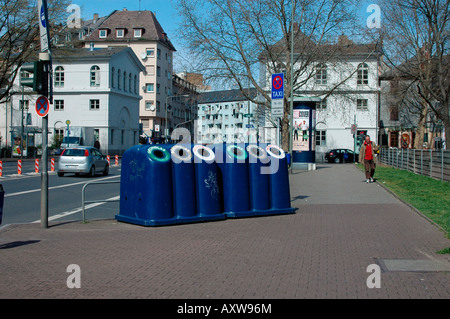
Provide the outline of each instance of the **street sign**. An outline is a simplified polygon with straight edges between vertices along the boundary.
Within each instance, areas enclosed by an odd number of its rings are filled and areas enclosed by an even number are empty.
[[[272,117],[282,117],[284,112],[284,75],[283,73],[280,73],[276,74],[272,74],[272,94],[271,109],[271,113]]]
[[[252,124],[246,124],[246,128],[254,128],[254,125]]]
[[[41,48],[41,52],[45,52],[49,51],[49,31],[48,20],[47,5],[47,1],[45,0],[38,0],[38,6],[39,22],[40,36]]]
[[[243,114],[243,117],[248,118],[254,117],[253,116],[253,114],[249,114],[251,113],[247,114]]]
[[[351,134],[355,135],[354,134],[356,133],[357,129],[357,125],[356,124],[352,124],[351,127]]]
[[[36,107],[35,107],[37,115],[41,117],[43,117],[47,116],[48,113],[50,108],[49,100],[44,96],[40,96],[37,100],[36,103]]]
[[[279,73],[277,74],[272,74],[272,99],[283,99],[284,97],[284,75],[283,73]]]

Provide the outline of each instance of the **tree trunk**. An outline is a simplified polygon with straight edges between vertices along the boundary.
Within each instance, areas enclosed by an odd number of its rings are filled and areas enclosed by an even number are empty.
[[[426,124],[428,109],[426,102],[422,102],[422,108],[417,125],[416,133],[414,143],[414,148],[417,149],[421,149],[423,148],[424,140],[424,136],[426,129]]]

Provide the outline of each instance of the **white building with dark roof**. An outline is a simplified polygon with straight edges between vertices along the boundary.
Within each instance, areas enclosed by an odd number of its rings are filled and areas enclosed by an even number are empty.
[[[143,97],[140,103],[139,116],[145,135],[153,136],[156,129],[163,133],[166,128],[166,114],[171,114],[170,110],[166,111],[166,104],[170,104],[174,94],[172,85],[173,63],[173,54],[176,50],[152,11],[143,10],[139,11],[129,11],[125,9],[120,11],[115,11],[90,35],[85,37],[85,46],[99,48],[123,46],[127,46],[131,48],[144,66],[145,70],[140,75],[140,85],[138,93]],[[120,67],[115,69],[116,75],[123,74],[124,70]],[[169,116],[167,128],[173,128],[172,118]]]
[[[49,146],[56,144],[57,136],[65,135],[67,126],[65,122],[70,121],[70,127],[86,127],[91,129],[99,140],[101,152],[109,155],[122,154],[126,149],[139,143],[139,102],[141,98],[139,91],[140,85],[139,78],[145,68],[130,48],[121,47],[90,50],[84,48],[55,50],[53,54],[53,102],[48,113],[49,137]],[[0,113],[8,115],[0,119],[0,131],[2,135],[8,134],[8,146],[22,135],[22,104],[25,106],[23,111],[25,115],[24,130],[24,145],[35,146],[41,145],[42,137],[41,133],[42,119],[35,113],[35,106],[38,95],[26,88],[23,94],[25,102],[22,102],[22,90],[17,77],[8,102],[0,104]],[[118,69],[124,70],[119,77]]]

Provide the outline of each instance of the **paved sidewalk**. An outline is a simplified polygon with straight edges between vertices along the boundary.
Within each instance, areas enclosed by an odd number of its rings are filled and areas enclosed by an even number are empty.
[[[0,298],[262,298],[450,298],[450,271],[422,271],[420,265],[431,264],[445,266],[449,264],[450,255],[437,255],[436,251],[449,246],[450,242],[439,229],[390,194],[376,183],[366,185],[363,174],[353,164],[337,165],[318,165],[317,171],[298,171],[291,175],[291,189],[292,205],[299,208],[295,214],[239,219],[153,228],[121,223],[114,220],[92,221],[86,224],[75,222],[54,224],[48,229],[41,229],[39,224],[11,225],[0,229]],[[66,284],[69,274],[66,267],[71,264],[78,264],[81,270],[81,289],[69,289]],[[368,288],[366,282],[369,274],[366,267],[377,263],[381,268],[381,288]],[[395,268],[400,260],[406,268]]]

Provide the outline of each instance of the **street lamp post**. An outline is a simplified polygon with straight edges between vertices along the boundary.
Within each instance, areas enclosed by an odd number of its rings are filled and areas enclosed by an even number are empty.
[[[165,132],[166,144],[168,141],[169,130],[168,125],[168,100],[169,98],[180,97],[189,97],[189,95],[171,95],[173,96],[168,96],[166,97],[165,114]]]

